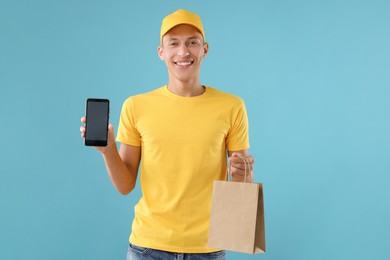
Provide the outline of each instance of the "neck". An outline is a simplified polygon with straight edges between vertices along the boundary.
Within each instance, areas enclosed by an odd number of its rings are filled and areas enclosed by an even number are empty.
[[[169,82],[167,85],[168,90],[177,95],[187,97],[191,97],[200,95],[204,93],[205,89],[202,85],[201,85],[199,80],[182,81],[174,80],[169,80]]]

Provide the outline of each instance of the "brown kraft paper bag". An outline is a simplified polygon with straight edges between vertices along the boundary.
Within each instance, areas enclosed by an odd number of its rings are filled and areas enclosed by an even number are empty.
[[[232,182],[216,180],[214,184],[211,211],[208,244],[209,248],[215,248],[251,254],[265,253],[265,235],[264,216],[263,193],[263,188],[261,183]]]

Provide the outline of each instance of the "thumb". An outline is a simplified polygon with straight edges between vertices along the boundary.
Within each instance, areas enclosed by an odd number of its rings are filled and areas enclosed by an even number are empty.
[[[108,133],[111,138],[114,138],[114,128],[112,124],[110,123],[108,126]]]
[[[236,152],[233,152],[229,158],[228,158],[230,163],[232,163],[232,158],[239,158],[240,157],[240,153]]]
[[[238,153],[234,152],[233,152],[231,156],[234,157],[238,157],[239,156]]]
[[[243,155],[241,153],[237,152],[233,152],[231,156],[234,157],[243,157]]]

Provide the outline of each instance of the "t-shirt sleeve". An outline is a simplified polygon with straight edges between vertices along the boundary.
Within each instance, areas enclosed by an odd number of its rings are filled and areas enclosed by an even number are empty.
[[[240,102],[233,108],[232,113],[232,117],[231,122],[232,124],[230,130],[227,135],[226,140],[226,146],[229,151],[235,151],[247,149],[250,147],[249,142],[248,124],[248,120],[244,101],[240,99]]]
[[[117,138],[115,139],[119,142],[130,145],[137,146],[141,146],[141,137],[139,132],[136,127],[136,118],[134,106],[134,102],[132,97],[129,97],[124,103],[122,107],[118,129]]]

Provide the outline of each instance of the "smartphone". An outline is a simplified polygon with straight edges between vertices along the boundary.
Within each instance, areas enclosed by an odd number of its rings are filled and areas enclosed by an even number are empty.
[[[108,135],[109,113],[109,99],[104,99],[88,98],[86,102],[86,121],[85,144],[87,146],[107,146]]]

